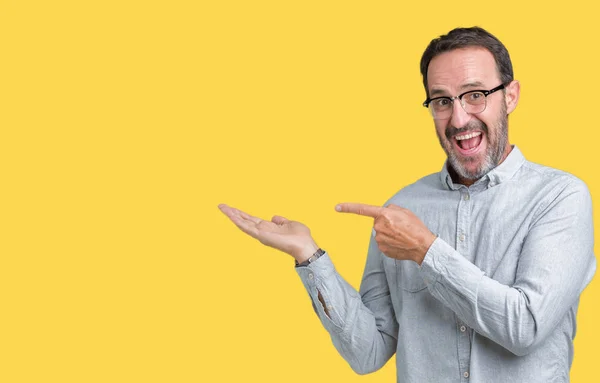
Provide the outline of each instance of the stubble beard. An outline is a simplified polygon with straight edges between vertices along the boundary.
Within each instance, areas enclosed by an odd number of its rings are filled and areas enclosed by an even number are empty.
[[[449,163],[460,178],[474,181],[479,179],[500,164],[503,159],[508,140],[508,116],[506,113],[506,106],[503,105],[499,118],[493,130],[492,128],[493,135],[489,134],[488,126],[481,121],[473,119],[466,126],[459,129],[449,125],[445,133],[445,137],[441,137],[438,132],[438,138],[442,147],[447,155]],[[465,157],[455,152],[451,139],[454,135],[478,130],[482,131],[488,141],[485,155],[483,160],[479,166],[473,170],[467,169],[463,164],[477,161],[479,157]]]

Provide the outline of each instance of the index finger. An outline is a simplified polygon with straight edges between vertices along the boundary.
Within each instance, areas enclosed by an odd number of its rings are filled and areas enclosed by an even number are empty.
[[[383,207],[364,204],[358,203],[341,203],[336,206],[336,211],[341,212],[347,213],[351,213],[376,218],[382,213],[384,209]]]

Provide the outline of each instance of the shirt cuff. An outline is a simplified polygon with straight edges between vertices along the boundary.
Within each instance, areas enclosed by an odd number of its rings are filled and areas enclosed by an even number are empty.
[[[461,255],[451,246],[446,242],[438,237],[434,242],[427,253],[421,265],[420,272],[422,277],[426,283],[429,290],[435,297],[450,293],[454,297],[462,297],[470,302],[476,302],[479,285],[485,273],[476,266]]]
[[[316,273],[319,275],[328,275],[334,272],[334,266],[329,257],[326,250],[318,259],[306,266],[296,266],[295,268],[297,272],[303,281],[312,273]]]
[[[421,276],[428,286],[435,284],[442,275],[445,269],[445,266],[448,261],[448,254],[455,250],[444,241],[438,237],[437,237],[432,244],[426,254],[421,264],[420,269]]]
[[[344,310],[340,310],[344,307],[334,308],[334,302],[338,302],[341,298],[334,293],[331,295],[332,291],[340,290],[335,288],[336,272],[333,264],[326,251],[322,256],[307,266],[297,267],[295,269],[298,274],[312,301],[313,307],[325,327],[328,331],[338,333],[342,331],[344,326],[343,321]],[[326,314],[323,306],[318,297],[320,291],[328,311],[329,315]],[[330,284],[329,289],[324,285]]]

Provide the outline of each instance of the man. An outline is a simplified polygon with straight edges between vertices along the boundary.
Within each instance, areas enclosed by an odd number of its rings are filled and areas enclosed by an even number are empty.
[[[357,373],[364,374],[380,369],[393,354],[397,354],[398,382],[568,382],[573,353],[576,314],[580,295],[595,273],[591,198],[584,183],[572,175],[527,161],[519,149],[508,142],[508,116],[517,106],[521,86],[514,80],[510,57],[504,45],[485,30],[475,27],[456,29],[432,41],[422,55],[421,68],[427,99],[424,104],[431,112],[440,143],[448,157],[441,172],[427,176],[401,190],[381,207],[350,203],[339,204],[335,210],[374,217],[374,226],[359,294],[337,273],[328,255],[315,244],[306,225],[278,216],[267,222],[225,205],[218,206],[240,229],[264,243],[292,255],[297,263],[297,271],[311,298],[316,312],[340,353]]]

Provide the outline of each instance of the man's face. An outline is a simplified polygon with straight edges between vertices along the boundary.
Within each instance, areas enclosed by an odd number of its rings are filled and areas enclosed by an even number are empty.
[[[509,85],[506,96],[501,90],[487,96],[485,110],[477,114],[467,114],[458,100],[454,100],[452,116],[444,120],[434,120],[439,141],[447,155],[450,164],[462,180],[469,184],[480,178],[503,161],[510,151],[508,140],[508,113],[512,112],[518,99],[519,86],[516,82]],[[470,47],[442,53],[431,60],[428,69],[428,88],[430,97],[448,96],[452,97],[471,90],[489,90],[500,85],[501,81],[492,54],[484,48]]]

